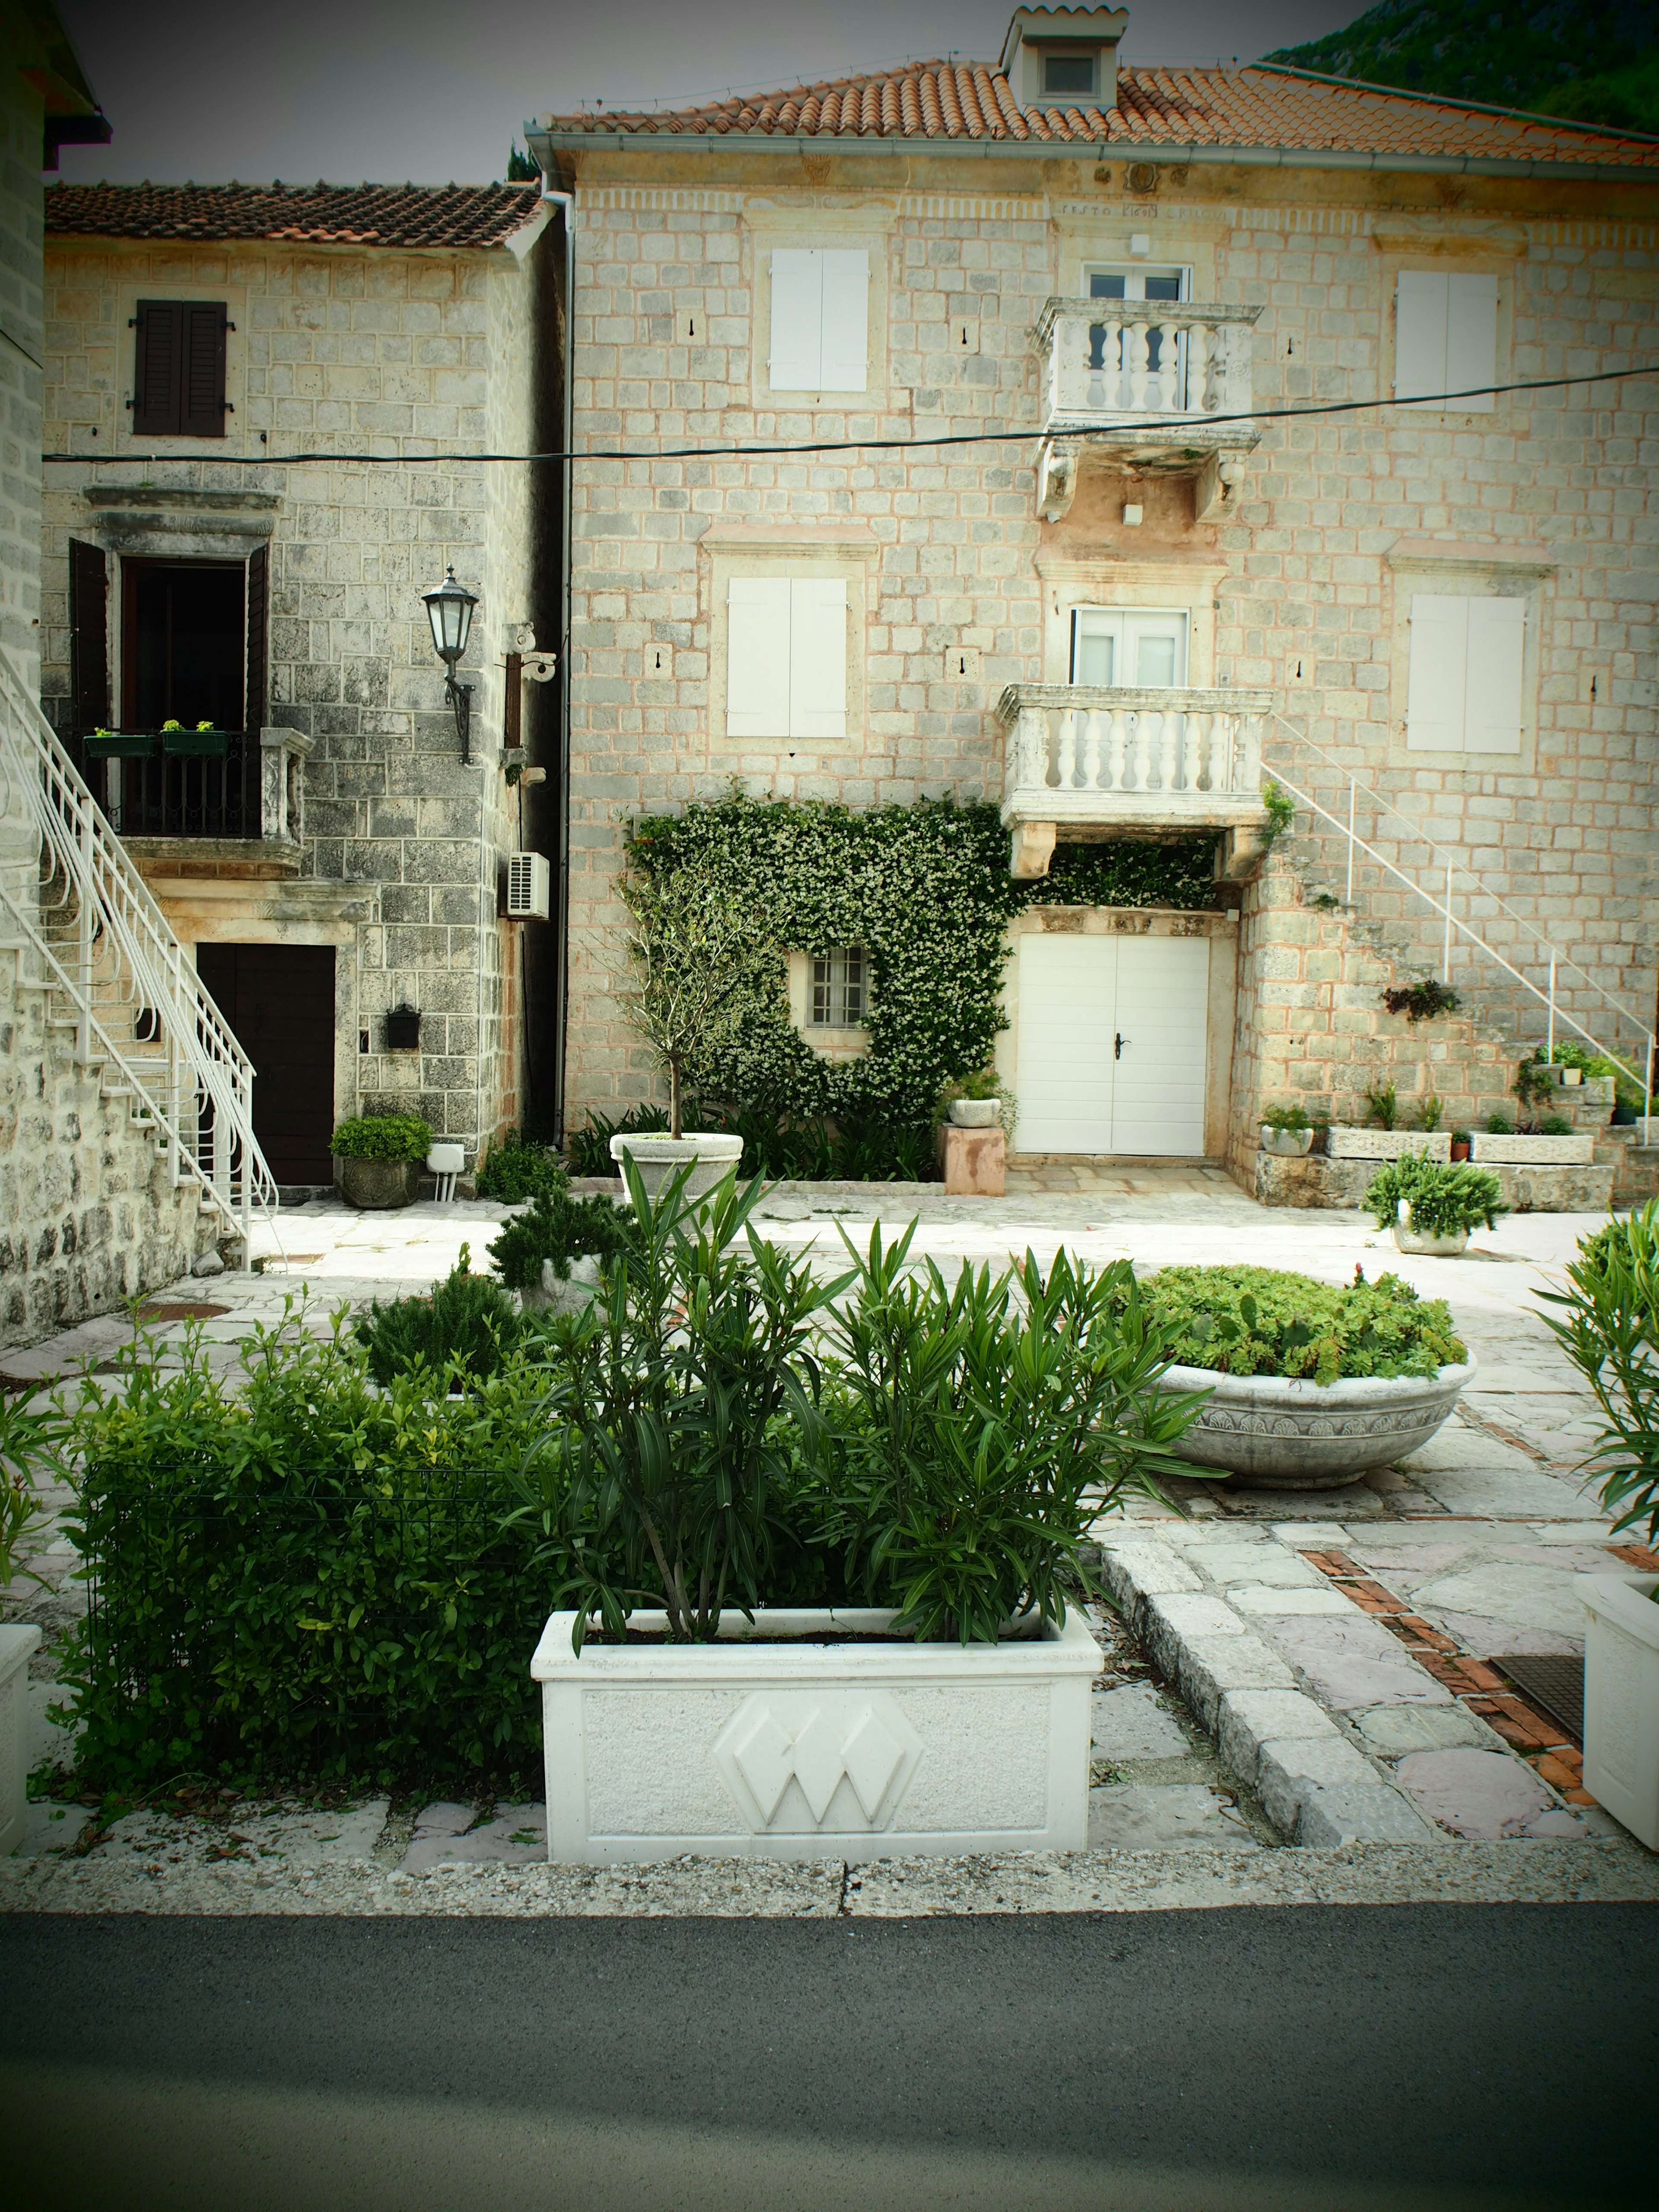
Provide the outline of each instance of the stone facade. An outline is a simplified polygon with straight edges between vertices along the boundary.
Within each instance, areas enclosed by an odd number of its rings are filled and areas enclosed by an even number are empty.
[[[465,457],[532,450],[538,425],[544,213],[532,191],[521,195],[516,231],[494,247],[398,251],[344,245],[75,235],[48,217],[46,416],[48,450],[111,458],[49,467],[44,532],[42,697],[62,729],[70,718],[70,540],[96,544],[110,562],[110,670],[117,714],[122,690],[121,563],[137,559],[242,560],[264,548],[270,580],[265,743],[298,733],[299,782],[287,839],[135,837],[131,847],[182,942],[332,947],[336,955],[332,1115],[416,1111],[472,1155],[520,1116],[525,1100],[517,989],[522,929],[499,911],[506,857],[524,842],[518,796],[502,775],[507,655],[532,615],[543,547],[529,470]],[[132,435],[132,314],[139,298],[226,302],[228,429],[223,441]],[[473,685],[471,765],[464,763],[421,598],[450,565],[480,599],[460,679]],[[399,1006],[421,1012],[418,1052],[388,1048],[386,1015]]]
[[[634,139],[590,147],[547,127],[579,210],[573,320],[575,446],[872,441],[849,452],[580,464],[573,481],[569,1121],[652,1096],[653,1071],[616,1010],[614,884],[629,816],[716,794],[728,784],[848,802],[1000,796],[1005,738],[993,710],[1005,684],[1062,681],[1066,606],[1093,599],[1191,611],[1191,683],[1270,690],[1265,763],[1346,822],[1352,775],[1358,830],[1413,881],[1441,892],[1450,854],[1455,910],[1538,985],[1557,950],[1559,1006],[1605,1043],[1637,1054],[1655,1001],[1655,514],[1648,453],[1659,406],[1652,379],[1502,395],[1489,413],[1370,411],[1261,427],[1226,496],[1200,520],[1192,472],[1088,466],[1068,514],[1053,524],[1037,512],[1039,373],[1030,331],[1047,296],[1075,295],[1090,261],[1186,266],[1194,298],[1261,309],[1249,337],[1255,407],[1369,400],[1391,389],[1395,283],[1402,267],[1495,270],[1500,285],[1498,382],[1631,366],[1654,350],[1656,226],[1651,188],[1522,178],[1447,179],[1320,167],[1158,168],[1131,187],[1124,164],[1054,148],[988,164],[936,140],[886,153]],[[1496,966],[1455,947],[1451,975],[1468,1015],[1413,1028],[1382,1011],[1382,987],[1440,969],[1441,921],[1364,854],[1347,898],[1346,840],[1305,805],[1267,867],[1243,888],[1229,1162],[1249,1182],[1260,1109],[1279,1098],[1343,1117],[1381,1080],[1480,1119],[1504,1106],[1518,1047],[1543,1032],[1544,1010]],[[852,617],[845,741],[756,745],[724,737],[725,579],[769,562],[846,577]],[[1462,590],[1526,597],[1525,743],[1515,761],[1459,763],[1405,749],[1405,625],[1413,592]],[[767,404],[764,268],[779,243],[868,247],[872,389],[807,409]],[[1007,442],[884,451],[876,443],[999,428]],[[971,677],[946,677],[951,647],[970,651]]]

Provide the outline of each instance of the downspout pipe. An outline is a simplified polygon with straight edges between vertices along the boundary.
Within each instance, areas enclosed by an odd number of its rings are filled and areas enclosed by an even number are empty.
[[[571,552],[573,462],[562,461],[557,678],[560,706],[556,848],[554,911],[559,933],[557,1006],[555,1011],[554,1115],[556,1139],[562,1146],[564,1138],[569,979],[570,848],[570,710]],[[560,210],[564,240],[564,259],[562,388],[562,450],[568,456],[573,452],[574,239],[577,218],[574,193],[550,188],[544,168],[541,199]]]

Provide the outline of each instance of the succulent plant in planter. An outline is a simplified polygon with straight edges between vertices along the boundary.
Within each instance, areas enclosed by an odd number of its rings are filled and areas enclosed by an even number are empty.
[[[406,1206],[416,1195],[420,1173],[432,1144],[432,1130],[422,1118],[409,1115],[383,1115],[349,1118],[337,1127],[331,1141],[331,1152],[339,1164],[340,1188],[348,1203],[368,1211]]]
[[[1497,1177],[1485,1170],[1462,1163],[1449,1164],[1408,1155],[1383,1164],[1369,1186],[1363,1202],[1381,1228],[1391,1229],[1400,1250],[1455,1257],[1466,1248],[1469,1231],[1480,1224],[1493,1229],[1498,1216],[1508,1212]]]

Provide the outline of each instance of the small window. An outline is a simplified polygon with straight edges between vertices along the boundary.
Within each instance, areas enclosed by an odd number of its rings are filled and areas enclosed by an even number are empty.
[[[225,392],[227,313],[222,302],[140,301],[137,308],[132,430],[137,435],[223,437],[228,404]]]
[[[759,577],[732,577],[728,594],[726,727],[728,736],[752,738],[836,739],[847,736],[848,587],[844,578]]]
[[[772,390],[793,392],[862,392],[867,389],[869,256],[866,249],[774,249],[771,255],[771,306],[769,380]]]
[[[863,1026],[867,1001],[866,956],[863,948],[848,948],[811,957],[809,1026],[842,1030]]]
[[[1493,411],[1494,394],[1486,388],[1497,383],[1498,280],[1495,275],[1468,272],[1401,270],[1396,297],[1395,391],[1397,400],[1418,400],[1444,411]]]
[[[1407,750],[1516,755],[1522,750],[1525,602],[1522,599],[1415,593],[1412,598],[1407,720]]]
[[[1095,89],[1095,57],[1093,53],[1050,53],[1043,57],[1043,88],[1046,95],[1092,94]]]
[[[1188,616],[1185,611],[1080,607],[1073,610],[1071,683],[1081,686],[1128,689],[1158,689],[1183,686],[1187,677]]]

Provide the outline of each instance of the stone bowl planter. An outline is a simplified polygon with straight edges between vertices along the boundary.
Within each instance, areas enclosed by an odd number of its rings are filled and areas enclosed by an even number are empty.
[[[957,1099],[951,1102],[949,1109],[949,1120],[953,1126],[969,1128],[988,1128],[999,1124],[1001,1110],[1000,1098],[993,1097],[986,1099]]]
[[[596,1295],[599,1279],[598,1256],[590,1255],[571,1260],[568,1279],[559,1278],[550,1260],[543,1261],[539,1286],[526,1287],[518,1293],[521,1309],[526,1311],[576,1312],[586,1307]]]
[[[1452,1257],[1460,1256],[1467,1248],[1469,1232],[1466,1230],[1443,1234],[1420,1233],[1413,1229],[1411,1201],[1402,1197],[1398,1202],[1398,1218],[1392,1234],[1397,1249],[1400,1252],[1433,1256]]]
[[[713,1133],[687,1133],[677,1139],[663,1133],[618,1133],[611,1138],[609,1149],[626,1194],[626,1176],[621,1167],[624,1156],[632,1158],[648,1194],[654,1196],[688,1161],[696,1163],[686,1188],[689,1195],[701,1195],[714,1188],[741,1158],[743,1141],[739,1136]]]
[[[1477,1368],[1473,1357],[1465,1364],[1442,1366],[1436,1378],[1356,1378],[1322,1387],[1311,1381],[1261,1376],[1236,1376],[1174,1364],[1159,1378],[1158,1388],[1171,1392],[1207,1390],[1212,1394],[1198,1420],[1175,1449],[1199,1465],[1225,1468],[1244,1486],[1286,1490],[1331,1488],[1355,1481],[1370,1469],[1390,1463],[1422,1447],[1443,1425]]]
[[[362,1210],[386,1210],[406,1206],[416,1200],[422,1164],[417,1161],[339,1158],[337,1162],[341,1193],[348,1204]]]
[[[1091,1680],[1101,1661],[1082,1614],[1073,1610],[1061,1628],[988,1644],[811,1641],[834,1632],[872,1638],[890,1627],[890,1610],[758,1611],[752,1629],[735,1609],[723,1613],[719,1642],[693,1645],[586,1644],[580,1658],[571,1651],[572,1612],[549,1616],[530,1671],[542,1686],[549,1859],[556,1863],[625,1863],[690,1856],[838,1861],[893,1856],[1083,1850],[1087,1841]],[[662,1613],[634,1613],[630,1628],[660,1631]]]
[[[1583,1787],[1650,1850],[1659,1850],[1659,1605],[1651,1601],[1659,1576],[1629,1573],[1576,1577],[1575,1586],[1587,1615],[1583,1719]]]
[[[1311,1127],[1301,1130],[1275,1128],[1263,1123],[1259,1129],[1261,1149],[1266,1152],[1277,1157],[1300,1158],[1308,1156],[1312,1147],[1315,1133]]]

